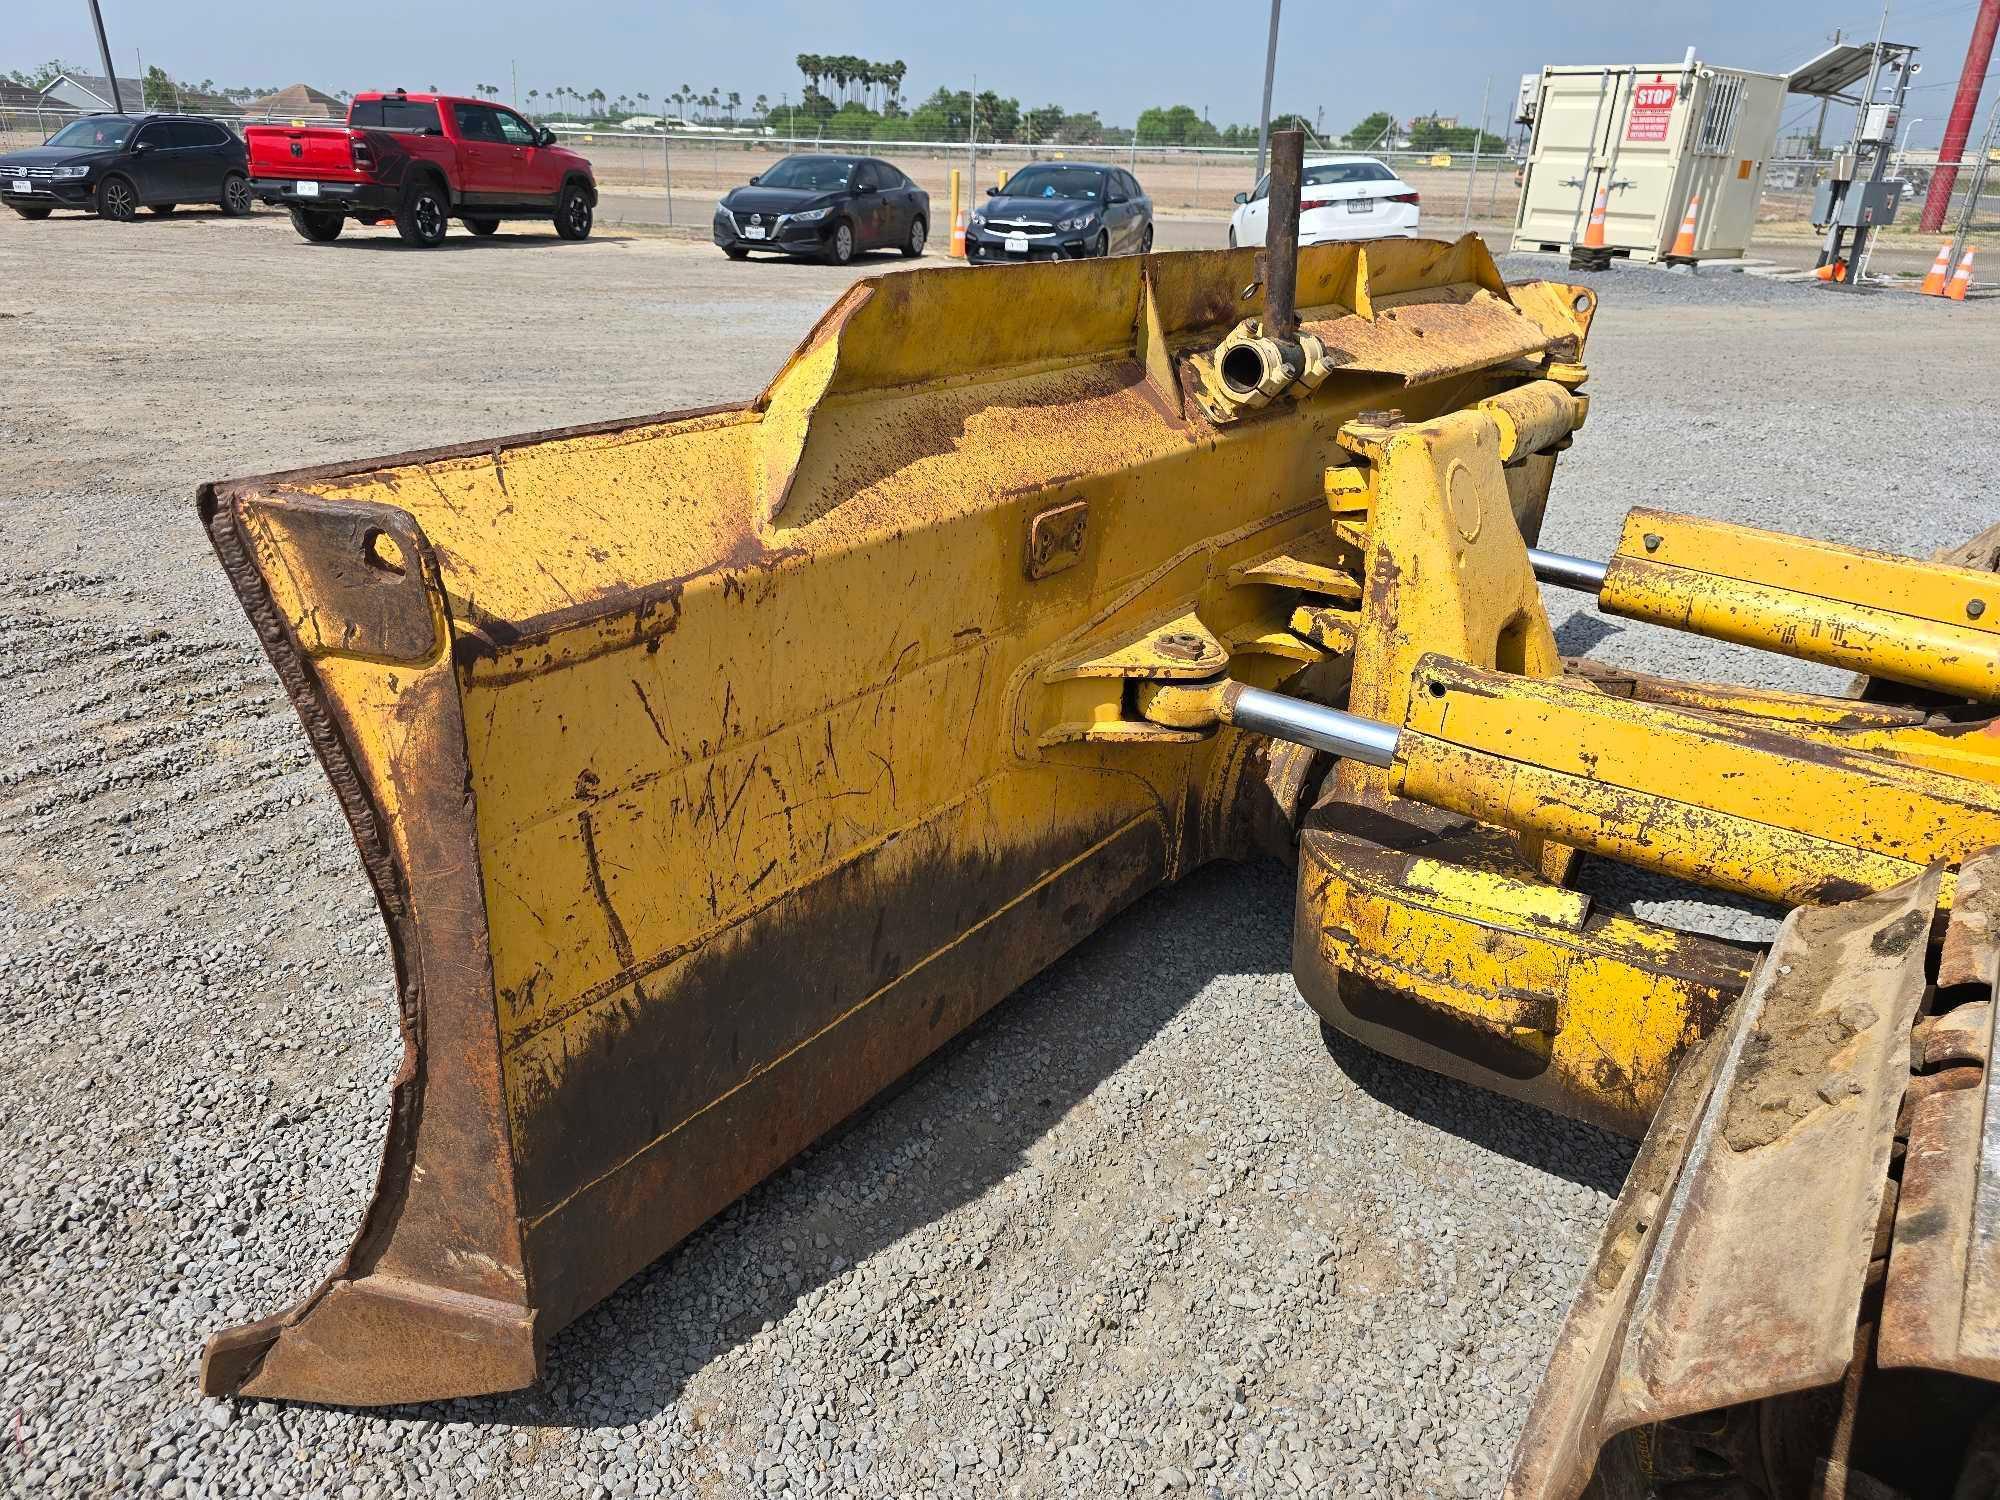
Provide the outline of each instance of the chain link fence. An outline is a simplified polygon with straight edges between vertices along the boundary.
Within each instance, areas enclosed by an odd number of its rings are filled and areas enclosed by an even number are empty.
[[[590,158],[606,197],[599,214],[602,221],[706,227],[719,196],[798,150],[856,152],[888,160],[930,193],[940,230],[949,211],[951,172],[960,171],[966,208],[1030,161],[1112,161],[1137,175],[1162,217],[1226,217],[1256,179],[1256,148],[1224,146],[1023,144],[955,141],[881,142],[737,130],[642,130],[602,129],[551,122],[562,144]],[[1448,234],[1464,223],[1480,229],[1501,247],[1517,216],[1520,168],[1512,157],[1482,152],[1370,151],[1422,195],[1425,223],[1433,233]],[[1831,166],[1825,159],[1778,158],[1767,164],[1759,215],[1759,238],[1810,240],[1812,199]],[[36,146],[78,115],[61,109],[0,109],[0,151]],[[1912,154],[1894,163],[1890,174],[1908,184],[1891,237],[1913,236],[1935,159]],[[2000,168],[1990,173],[1973,222],[1989,226],[2000,217]],[[1956,181],[1947,227],[1960,223],[1976,174],[1970,154]],[[238,132],[250,124],[292,125],[294,118],[209,115]]]
[[[1237,194],[1253,189],[1257,177],[1255,147],[1113,146],[949,142],[882,142],[735,131],[630,131],[569,128],[551,123],[563,144],[590,158],[602,188],[615,198],[627,194],[657,194],[664,206],[670,180],[675,223],[707,224],[715,200],[783,157],[801,151],[854,152],[887,160],[929,192],[937,210],[948,211],[951,172],[958,169],[968,201],[1032,161],[1107,161],[1130,169],[1149,193],[1157,213],[1226,216]],[[1423,195],[1426,214],[1448,226],[1470,212],[1475,223],[1513,222],[1517,192],[1514,161],[1491,153],[1371,152]]]

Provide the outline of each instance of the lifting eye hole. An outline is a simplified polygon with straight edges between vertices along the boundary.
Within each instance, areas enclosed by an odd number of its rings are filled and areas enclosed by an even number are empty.
[[[406,564],[402,549],[393,537],[381,530],[371,530],[364,540],[364,554],[369,565],[376,570],[398,577],[404,576]]]
[[[1579,314],[1589,312],[1591,305],[1591,297],[1586,293],[1579,293],[1573,300],[1573,308]]]
[[[1428,691],[1433,698],[1442,698],[1446,696],[1447,689],[1443,683],[1432,679],[1427,684]]]

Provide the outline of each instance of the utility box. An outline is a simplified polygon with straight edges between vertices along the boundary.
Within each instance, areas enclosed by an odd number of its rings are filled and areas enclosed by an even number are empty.
[[[1767,163],[1773,153],[1788,80],[1783,76],[1714,67],[1697,61],[1691,52],[1682,63],[1654,66],[1551,66],[1543,69],[1513,243],[1514,250],[1568,251],[1587,244],[1593,207],[1600,190],[1605,196],[1603,251],[1641,261],[1721,259],[1743,256],[1753,233]],[[1676,244],[1688,207],[1698,194],[1691,253],[1676,253]]]
[[[1851,182],[1837,205],[1833,202],[1838,184],[1830,179],[1821,183],[1817,191],[1812,212],[1812,222],[1815,227],[1823,229],[1833,224],[1855,229],[1880,227],[1893,222],[1900,203],[1904,184],[1893,179]]]

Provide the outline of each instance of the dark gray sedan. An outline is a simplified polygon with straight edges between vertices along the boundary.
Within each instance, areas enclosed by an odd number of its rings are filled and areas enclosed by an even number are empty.
[[[1154,240],[1153,204],[1131,172],[1113,165],[1065,162],[1032,164],[1012,176],[1003,188],[990,189],[987,201],[970,219],[965,241],[968,262],[990,264],[1150,252]]]

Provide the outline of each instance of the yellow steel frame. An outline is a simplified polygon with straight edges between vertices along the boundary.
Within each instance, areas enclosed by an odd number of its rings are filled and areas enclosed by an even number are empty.
[[[1628,516],[1599,598],[1605,612],[1648,621],[1979,701],[2000,700],[2000,581],[1994,574],[1647,509],[1634,509]]]

